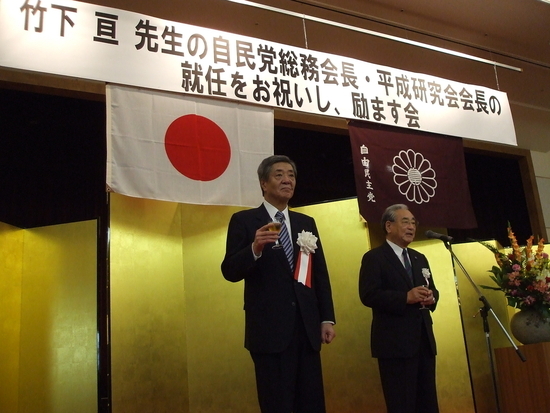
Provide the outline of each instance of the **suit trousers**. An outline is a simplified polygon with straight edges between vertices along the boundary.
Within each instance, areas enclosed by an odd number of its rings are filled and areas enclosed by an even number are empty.
[[[419,350],[416,356],[408,358],[378,358],[381,381],[388,413],[439,413],[436,386],[436,358],[432,352],[425,328],[422,325],[422,336]]]
[[[313,350],[306,335],[303,322],[298,312],[296,319],[293,338],[287,348],[282,353],[264,353],[250,352],[255,366],[257,390],[261,413],[325,413],[325,405],[320,352]]]

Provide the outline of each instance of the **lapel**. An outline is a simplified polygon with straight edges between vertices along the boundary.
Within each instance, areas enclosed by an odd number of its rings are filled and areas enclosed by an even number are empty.
[[[254,210],[255,212],[254,214],[255,222],[252,223],[253,227],[253,228],[257,229],[264,225],[265,225],[271,221],[271,218],[269,214],[263,204]]]
[[[293,211],[289,211],[289,218],[291,222],[291,241],[293,246],[294,256],[293,256],[295,265],[300,252],[300,248],[297,243],[298,235],[303,231],[307,231],[312,232],[315,236],[319,238],[319,234],[315,232],[314,228],[312,224],[313,220],[302,214]]]
[[[289,216],[291,227],[291,232],[290,236],[291,240],[291,243],[293,247],[293,255],[294,263],[295,265],[299,252],[299,247],[296,242],[298,235],[298,233],[305,229],[299,215],[293,213],[293,212],[289,211]]]
[[[413,285],[406,270],[400,260],[395,253],[391,246],[385,241],[383,245],[384,247],[384,252],[388,261],[394,268],[401,277],[406,281],[409,286],[413,287]],[[413,280],[415,276],[415,271],[411,254],[408,254],[411,260],[411,264],[413,271]]]
[[[421,265],[419,262],[419,257],[417,252],[413,250],[409,249],[409,254],[411,261],[411,263],[413,274],[414,285],[424,285],[425,281],[421,273]]]

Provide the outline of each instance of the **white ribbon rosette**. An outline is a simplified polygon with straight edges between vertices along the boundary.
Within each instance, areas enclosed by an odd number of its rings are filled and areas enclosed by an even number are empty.
[[[429,279],[431,276],[430,270],[427,268],[422,268],[422,275],[425,279]]]
[[[318,238],[309,231],[302,230],[302,232],[298,234],[297,243],[300,247],[300,251],[305,253],[309,255],[311,253],[316,251],[313,250],[317,249],[317,245],[316,245]]]
[[[311,288],[311,253],[315,253],[315,249],[317,249],[317,242],[318,238],[309,231],[302,230],[302,232],[298,234],[297,243],[300,247],[300,253],[297,261],[295,273],[295,279],[299,282],[310,288]]]

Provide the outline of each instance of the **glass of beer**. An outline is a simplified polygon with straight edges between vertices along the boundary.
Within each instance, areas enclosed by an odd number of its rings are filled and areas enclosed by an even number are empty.
[[[269,231],[275,232],[279,233],[281,229],[282,223],[276,220],[273,220],[269,222],[269,228],[268,226]],[[276,240],[274,245],[272,247],[273,249],[277,249],[282,248],[282,245],[280,244],[278,240]]]

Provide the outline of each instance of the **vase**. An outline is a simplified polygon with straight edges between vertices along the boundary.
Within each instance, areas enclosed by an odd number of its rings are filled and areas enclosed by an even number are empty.
[[[533,344],[543,342],[550,342],[550,318],[544,318],[538,311],[531,309],[524,309],[514,314],[510,321],[510,327],[513,335],[521,344]]]

